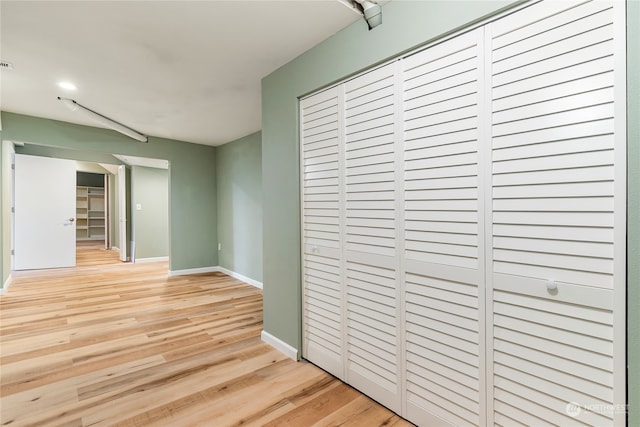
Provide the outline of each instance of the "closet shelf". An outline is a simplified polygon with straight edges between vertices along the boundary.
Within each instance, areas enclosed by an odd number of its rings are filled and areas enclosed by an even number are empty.
[[[76,240],[103,240],[105,232],[105,193],[103,188],[83,186],[77,186],[76,191],[76,216],[77,220],[76,229]]]

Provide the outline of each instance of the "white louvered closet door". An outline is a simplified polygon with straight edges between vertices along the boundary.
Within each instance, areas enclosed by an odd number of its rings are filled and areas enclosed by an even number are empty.
[[[493,222],[491,259],[493,358],[493,420],[498,425],[624,425],[625,381],[625,159],[626,143],[624,128],[624,2],[560,2],[539,2],[491,24],[492,145]]]
[[[484,389],[483,368],[484,336],[483,332],[484,280],[482,233],[484,213],[481,206],[482,191],[479,187],[479,141],[481,133],[481,98],[482,68],[480,59],[483,30],[479,28],[404,59],[404,92],[403,112],[404,116],[405,241],[406,373],[406,417],[421,425],[480,425],[485,415],[480,392]]]
[[[343,333],[342,314],[344,307],[342,300],[342,255],[341,238],[343,226],[341,219],[342,166],[340,155],[342,144],[340,136],[342,126],[339,109],[339,92],[337,88],[332,88],[300,101],[302,144],[301,150],[302,172],[302,226],[303,248],[303,349],[305,357],[339,378],[344,378],[342,356],[344,351],[342,340]]]
[[[301,123],[304,357],[421,426],[482,425],[624,425],[626,396],[625,345],[626,179],[624,1],[535,1],[480,27],[414,53],[301,100]]]
[[[395,411],[400,411],[400,356],[398,348],[400,334],[398,289],[399,285],[397,247],[396,198],[397,166],[396,157],[396,103],[395,64],[390,64],[344,83],[345,115],[345,147],[346,295],[346,366],[348,382]]]

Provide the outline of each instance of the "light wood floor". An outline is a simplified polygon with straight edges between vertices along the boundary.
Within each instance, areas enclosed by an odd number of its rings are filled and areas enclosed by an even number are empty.
[[[219,273],[167,278],[167,263],[125,264],[105,259],[103,264],[17,274],[6,295],[0,298],[0,424],[15,426],[193,426],[265,425],[270,426],[411,426],[407,422],[309,363],[292,361],[260,340],[262,325],[262,295],[260,290]],[[86,256],[100,258],[100,251]],[[103,250],[102,256],[113,255]]]
[[[120,264],[119,256],[119,252],[105,249],[103,245],[91,245],[84,243],[76,247],[76,264],[78,267],[95,266],[101,265]]]

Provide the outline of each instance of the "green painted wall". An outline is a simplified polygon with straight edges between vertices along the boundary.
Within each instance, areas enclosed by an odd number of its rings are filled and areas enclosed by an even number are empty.
[[[215,166],[215,151],[213,147],[154,137],[150,137],[147,144],[136,141],[109,130],[32,117],[2,111],[2,139],[24,141],[57,148],[61,148],[105,154],[119,154],[169,160],[171,165],[170,188],[170,230],[171,235],[170,258],[170,270],[178,270],[216,266],[218,262],[216,246],[217,238]],[[3,260],[10,255],[3,250],[2,254]]]
[[[169,170],[137,166],[133,166],[131,174],[132,207],[133,221],[132,225],[135,244],[135,259],[138,260],[146,258],[165,257],[169,255],[168,187],[169,175]],[[137,210],[138,203],[142,209]]]
[[[20,154],[41,156],[46,157],[74,160],[84,162],[102,163],[118,165],[123,164],[120,160],[110,154],[101,153],[93,151],[89,151],[81,149],[70,149],[62,148],[40,144],[25,144],[16,146],[16,152]],[[46,140],[43,144],[47,144]]]
[[[298,98],[414,48],[518,2],[500,1],[445,1],[407,2],[393,1],[383,6],[383,25],[369,32],[364,22],[358,22],[338,33],[263,79],[262,91],[263,191],[265,195],[263,207],[264,241],[264,327],[266,331],[296,348],[301,349],[300,204],[299,191]],[[629,116],[629,251],[628,302],[630,382],[629,387],[629,407],[630,425],[640,425],[639,370],[640,350],[640,263],[639,232],[640,156],[638,123],[640,115],[639,75],[640,2],[633,0],[628,1]]]
[[[261,133],[258,132],[216,148],[217,198],[218,242],[222,245],[219,254],[219,265],[230,270],[260,282],[262,281],[263,254],[262,249],[262,146]]]
[[[628,380],[629,426],[640,426],[640,250],[640,98],[640,1],[635,0],[627,2],[627,60],[628,108],[627,112],[628,142],[628,235],[627,243],[628,277],[627,283],[628,331],[628,357],[629,365]]]

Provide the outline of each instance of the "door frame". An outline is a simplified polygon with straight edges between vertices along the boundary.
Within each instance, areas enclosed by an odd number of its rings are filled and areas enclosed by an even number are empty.
[[[119,165],[117,177],[118,181],[118,210],[117,219],[119,223],[118,230],[119,233],[118,246],[120,253],[120,259],[123,263],[128,261],[127,250],[127,220],[126,215],[127,211],[126,182],[127,184],[126,175],[126,165]]]

